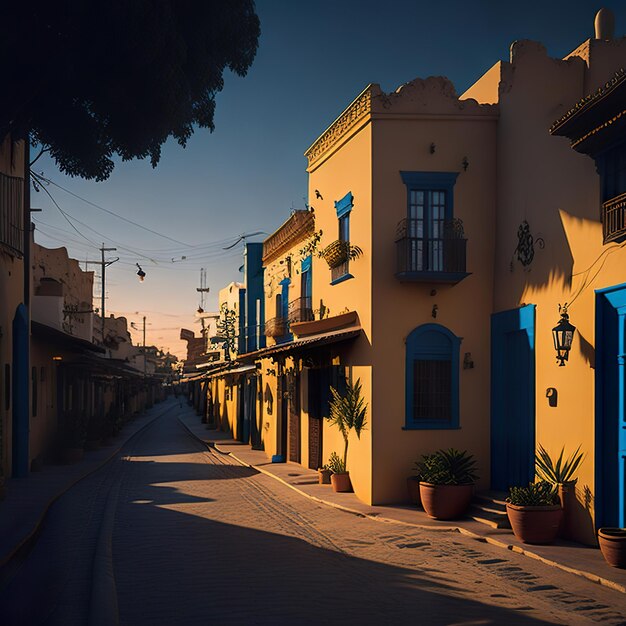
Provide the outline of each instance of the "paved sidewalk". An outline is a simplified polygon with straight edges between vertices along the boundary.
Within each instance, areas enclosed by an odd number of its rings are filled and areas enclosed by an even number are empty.
[[[97,470],[114,456],[126,441],[155,419],[167,411],[179,406],[179,400],[169,399],[164,402],[156,404],[152,408],[128,422],[110,444],[97,450],[85,452],[85,456],[80,462],[70,465],[45,465],[42,471],[29,473],[26,478],[11,478],[6,481],[6,497],[0,504],[0,567],[4,566],[37,532],[49,508],[55,500],[83,478]]]
[[[561,541],[545,546],[523,544],[507,529],[494,529],[473,520],[459,520],[451,522],[444,522],[430,519],[421,509],[407,505],[370,506],[361,502],[354,493],[334,493],[330,485],[318,485],[317,472],[295,463],[271,463],[265,452],[256,450],[231,438],[223,432],[208,429],[192,411],[185,411],[178,416],[181,421],[193,435],[205,443],[224,453],[229,454],[240,462],[274,478],[307,497],[327,505],[384,522],[402,524],[434,530],[455,531],[502,548],[514,551],[619,591],[626,594],[626,571],[610,567],[603,558],[599,549],[572,542]]]

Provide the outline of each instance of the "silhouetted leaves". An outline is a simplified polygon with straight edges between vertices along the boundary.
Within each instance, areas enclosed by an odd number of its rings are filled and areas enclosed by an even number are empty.
[[[153,166],[158,163],[163,144],[171,135],[184,147],[195,126],[214,130],[215,95],[223,88],[223,72],[229,69],[241,76],[245,75],[256,54],[260,28],[252,0],[158,0],[59,1],[31,0],[27,2],[3,2],[0,6],[0,66],[3,84],[3,96],[0,100],[0,138],[10,132],[14,138],[24,138],[30,132],[32,142],[49,148],[60,169],[70,175],[105,180],[115,167],[112,158],[116,153],[124,160],[149,157]]]

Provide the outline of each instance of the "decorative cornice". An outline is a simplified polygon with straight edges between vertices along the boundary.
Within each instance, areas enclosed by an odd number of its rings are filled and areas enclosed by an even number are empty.
[[[615,73],[613,77],[593,93],[589,94],[583,98],[563,116],[552,124],[550,128],[550,133],[553,134],[566,122],[583,111],[588,109],[600,100],[606,97],[621,84],[626,81],[626,73],[624,67]]]
[[[372,94],[372,85],[368,85],[365,89],[344,111],[316,141],[311,146],[305,153],[308,160],[308,165],[310,166],[321,156],[335,145],[360,121],[371,112]]]
[[[263,254],[262,261],[264,265],[278,258],[293,246],[302,241],[314,233],[315,226],[314,213],[306,210],[296,210],[278,229],[263,242]]]

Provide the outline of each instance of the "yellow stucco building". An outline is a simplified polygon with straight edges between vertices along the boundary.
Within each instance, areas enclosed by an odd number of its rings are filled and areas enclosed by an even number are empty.
[[[263,255],[267,347],[240,353],[239,362],[256,365],[255,441],[276,461],[291,460],[315,469],[343,446],[340,435],[326,420],[329,387],[360,379],[367,408],[367,427],[359,440],[351,434],[348,467],[357,496],[369,504],[405,501],[405,480],[419,456],[443,447],[466,449],[477,457],[480,475],[478,489],[502,491],[533,479],[535,449],[539,442],[554,456],[580,448],[585,455],[577,476],[574,537],[591,543],[597,524],[625,524],[624,461],[626,455],[624,370],[626,239],[626,160],[624,142],[626,40],[602,31],[562,59],[550,58],[542,44],[520,40],[511,46],[509,61],[498,62],[460,97],[446,78],[415,79],[389,94],[369,84],[307,150],[310,208],[295,212],[264,242]],[[565,306],[576,329],[565,367],[559,367],[552,331],[561,318],[559,305]]]

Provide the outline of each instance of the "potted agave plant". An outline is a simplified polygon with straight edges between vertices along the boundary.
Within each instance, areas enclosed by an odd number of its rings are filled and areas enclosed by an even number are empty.
[[[353,385],[347,382],[345,392],[341,394],[333,387],[330,388],[332,398],[329,407],[329,414],[327,418],[331,424],[336,425],[344,440],[344,448],[343,459],[335,455],[342,465],[332,465],[334,458],[332,454],[329,466],[333,472],[331,476],[331,481],[334,491],[351,491],[352,487],[347,469],[347,462],[349,434],[352,429],[359,438],[366,425],[366,415],[367,407],[361,395],[361,384],[359,378]]]
[[[445,450],[440,450],[430,455],[423,456],[420,465],[420,494],[423,507],[429,517],[440,520],[448,520],[457,518],[465,513],[471,501],[475,481],[478,479],[474,457],[466,451],[461,451],[452,448]]]
[[[553,485],[557,492],[560,503],[563,510],[563,519],[560,533],[563,538],[572,538],[574,534],[574,512],[576,505],[576,488],[577,478],[573,477],[584,457],[579,446],[571,456],[564,460],[564,449],[563,447],[555,463],[543,446],[539,443],[536,455],[536,474],[539,479]]]
[[[506,500],[506,510],[515,537],[524,543],[535,544],[545,544],[553,542],[559,531],[563,514],[557,491],[553,485],[545,481],[534,482],[525,487],[510,487],[510,495]]]

